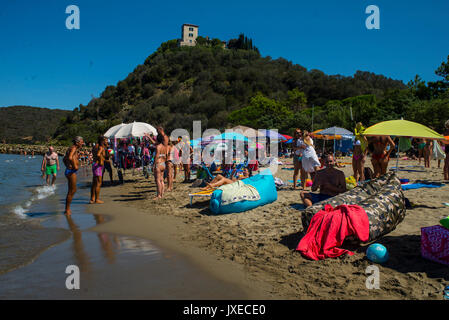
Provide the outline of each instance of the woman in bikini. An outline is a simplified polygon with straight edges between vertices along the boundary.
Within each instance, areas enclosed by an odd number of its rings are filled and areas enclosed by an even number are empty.
[[[354,171],[354,178],[356,182],[363,181],[365,181],[365,173],[364,166],[365,168],[366,155],[368,152],[368,148],[365,148],[364,152],[363,150],[362,152],[362,143],[359,139],[364,139],[368,145],[368,141],[366,141],[366,137],[362,136],[361,138],[356,138],[354,142],[354,147],[352,155],[352,168]]]
[[[424,163],[425,168],[430,168],[430,162],[431,154],[433,146],[433,141],[429,139],[423,139],[423,140],[425,144],[423,151]]]
[[[418,139],[418,160],[419,160],[418,164],[420,165],[421,161],[421,158],[424,158],[424,163],[425,161],[424,151],[426,144],[425,139]]]
[[[164,138],[160,133],[157,137],[156,155],[155,155],[153,171],[154,173],[157,190],[157,195],[155,200],[161,199],[163,197],[165,185],[164,184],[164,173],[166,168],[167,156],[167,148],[164,144]]]
[[[100,204],[105,203],[99,199],[100,191],[102,183],[102,179],[104,166],[106,155],[106,150],[108,146],[108,142],[106,137],[100,136],[97,141],[98,143],[94,146],[92,150],[93,158],[92,171],[93,175],[91,189],[91,198],[89,202],[91,204],[95,203]]]
[[[390,136],[376,136],[372,138],[373,146],[372,158],[371,161],[373,165],[374,173],[373,179],[382,175],[386,174],[389,161],[390,155],[392,151],[395,147],[394,143]],[[390,145],[390,149],[387,152],[387,146]]]
[[[210,183],[207,183],[207,186],[200,189],[204,191],[207,190],[211,190],[219,187],[223,185],[230,184],[242,179],[249,178],[249,172],[248,168],[244,167],[242,175],[238,177],[231,177],[231,179],[225,177],[219,174]]]

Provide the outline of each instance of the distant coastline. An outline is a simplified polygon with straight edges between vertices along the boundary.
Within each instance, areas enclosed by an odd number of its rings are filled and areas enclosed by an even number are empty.
[[[0,153],[5,154],[20,154],[25,152],[26,151],[28,156],[29,155],[34,151],[35,155],[44,155],[44,153],[48,151],[48,149],[49,145],[40,145],[20,144],[0,144]],[[63,156],[68,148],[65,146],[53,146],[56,152],[61,156]]]

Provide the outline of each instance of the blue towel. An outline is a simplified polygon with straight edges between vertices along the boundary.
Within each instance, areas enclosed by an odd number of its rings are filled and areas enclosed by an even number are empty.
[[[424,188],[438,188],[443,186],[444,184],[435,183],[433,184],[413,183],[415,184],[406,184],[402,185],[402,189],[405,190],[415,189]]]

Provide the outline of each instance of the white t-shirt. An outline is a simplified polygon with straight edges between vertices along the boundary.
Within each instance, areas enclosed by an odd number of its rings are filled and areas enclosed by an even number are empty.
[[[298,147],[298,148],[304,145],[305,145],[305,144],[302,139],[298,139],[296,142],[296,147]],[[302,155],[303,151],[303,149],[298,149],[295,151],[295,155],[300,156]]]

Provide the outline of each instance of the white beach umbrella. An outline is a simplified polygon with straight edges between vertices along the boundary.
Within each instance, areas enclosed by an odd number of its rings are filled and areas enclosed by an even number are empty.
[[[114,133],[113,137],[118,138],[139,137],[141,137],[145,135],[145,133],[152,133],[153,135],[157,135],[157,130],[152,126],[146,123],[140,122],[135,122],[124,125],[120,128],[119,129],[119,130]]]
[[[107,132],[103,135],[108,138],[113,137],[116,132],[121,128],[127,124],[122,123],[121,124],[114,126],[107,130]]]

